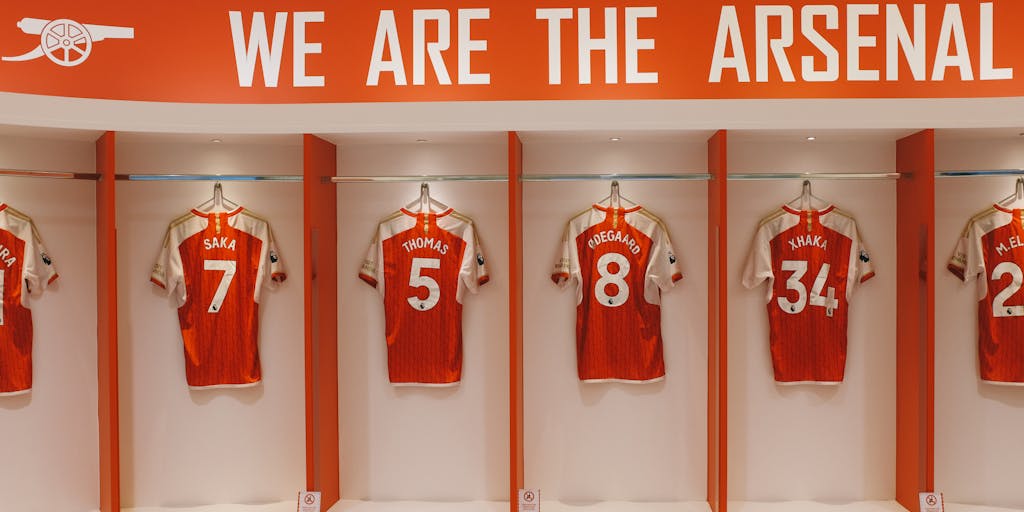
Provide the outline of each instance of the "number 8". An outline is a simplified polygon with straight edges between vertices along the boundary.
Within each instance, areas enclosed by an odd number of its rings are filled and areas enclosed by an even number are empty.
[[[601,277],[596,283],[594,292],[598,303],[608,307],[617,307],[623,305],[628,299],[630,292],[628,285],[625,279],[631,268],[629,261],[622,255],[618,253],[607,253],[598,258],[597,269]],[[609,296],[604,289],[610,284],[615,285],[618,291],[615,296]],[[618,272],[609,274],[609,266],[613,263],[618,264]]]

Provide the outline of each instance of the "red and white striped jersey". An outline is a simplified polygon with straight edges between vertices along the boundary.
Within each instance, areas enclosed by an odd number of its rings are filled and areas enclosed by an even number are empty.
[[[552,280],[562,288],[570,282],[576,283],[577,305],[577,320],[576,331],[578,376],[581,381],[592,382],[610,381],[649,382],[660,380],[665,376],[660,308],[662,290],[667,290],[682,277],[666,229],[660,219],[639,206],[626,209],[595,205],[569,221],[562,242],[561,254],[552,272]]]
[[[184,347],[186,378],[191,388],[215,387],[239,387],[257,384],[261,379],[258,345],[258,307],[263,287],[273,288],[286,277],[268,222],[241,207],[229,212],[207,213],[193,210],[173,221],[169,226],[161,252],[151,274],[151,281],[165,290],[176,299]]]
[[[948,266],[949,270],[965,282],[977,278],[979,339],[978,346],[981,379],[992,383],[1024,385],[1024,295],[1021,291],[1024,281],[1024,229],[1021,210],[1009,210],[996,205],[970,219],[958,242]]]
[[[385,305],[385,331],[390,382],[397,385],[454,385],[460,381],[462,366],[462,305],[466,290],[473,293],[489,280],[482,248],[472,220],[450,209],[440,213],[416,213],[402,209],[380,222],[359,274],[361,279],[378,290]]]
[[[742,279],[744,286],[751,289],[767,279],[768,283],[766,298],[770,332],[770,344],[775,380],[781,383],[813,383],[836,384],[843,381],[846,357],[849,304],[855,285],[871,278],[874,274],[869,253],[851,216],[832,206],[816,211],[800,211],[784,206],[761,221],[755,236]]]
[[[0,204],[0,291],[3,300],[0,309],[0,395],[14,395],[28,392],[32,386],[32,346],[33,328],[29,300],[30,296],[37,299],[51,282],[58,278],[57,272],[31,219],[27,216],[5,204]]]

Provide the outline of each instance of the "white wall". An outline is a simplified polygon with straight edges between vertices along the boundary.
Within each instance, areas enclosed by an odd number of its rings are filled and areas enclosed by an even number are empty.
[[[95,182],[38,178],[0,178],[0,200],[32,217],[61,275],[40,299],[31,301],[33,320],[33,390],[30,394],[0,398],[0,509],[36,512],[55,510],[94,510],[99,508],[96,324],[95,306],[96,294]],[[84,141],[0,137],[0,168],[92,172],[95,165],[94,143]]]
[[[779,386],[774,383],[769,348],[764,285],[748,291],[739,282],[754,233],[761,218],[801,193],[801,180],[774,180],[766,181],[729,181],[729,198],[729,465],[730,499],[742,501],[786,501],[790,500],[839,501],[892,500],[894,496],[895,448],[895,297],[896,267],[895,180],[846,181],[814,180],[812,193],[854,214],[878,275],[854,290],[848,328],[849,340],[845,379],[839,387]],[[832,134],[824,132],[813,143],[803,139],[806,134],[729,133],[729,169],[731,173],[779,172],[892,172],[895,168],[895,138],[886,134]]]
[[[182,343],[176,310],[163,291],[149,283],[149,273],[159,251],[169,222],[212,196],[211,182],[119,182],[117,187],[122,499],[125,506],[186,506],[221,503],[257,503],[290,500],[305,486],[305,457],[302,188],[300,183],[224,183],[224,196],[269,219],[289,277],[280,289],[262,295],[259,341],[263,383],[253,388],[189,391],[185,381]],[[272,144],[239,145],[154,139],[126,134],[118,136],[118,172],[294,174],[302,168],[302,149],[299,137]]]
[[[463,372],[461,384],[453,388],[394,387],[388,382],[383,305],[379,293],[356,277],[379,220],[419,197],[420,183],[348,183],[338,185],[339,255],[339,366],[341,488],[345,499],[385,501],[398,500],[437,501],[508,500],[509,415],[508,410],[508,221],[507,182],[441,182],[429,184],[431,196],[474,219],[485,253],[491,279],[476,295],[466,294],[463,312]],[[416,144],[414,136],[404,143],[337,137],[339,175],[507,174],[507,153],[504,133]]]
[[[638,385],[619,383],[580,384],[577,376],[575,330],[576,306],[575,291],[559,289],[549,280],[567,220],[609,194],[609,181],[595,180],[571,182],[528,182],[524,184],[524,438],[526,487],[540,489],[544,500],[578,503],[609,501],[664,502],[706,500],[707,443],[707,183],[703,181],[620,181],[621,195],[648,208],[666,223],[685,278],[663,295],[662,318],[666,379],[658,383]],[[706,134],[631,137],[627,132],[621,142],[609,142],[607,133],[578,136],[523,133],[525,174],[706,172]]]
[[[1020,490],[1021,462],[1024,458],[1024,389],[1004,387],[982,383],[979,378],[977,348],[977,299],[975,283],[963,284],[945,269],[957,240],[971,217],[1015,192],[1015,178],[1010,177],[937,178],[936,189],[936,330],[935,471],[936,489],[944,493],[947,501],[969,504],[1024,508],[1024,494]],[[941,170],[1024,169],[1024,142],[1018,138],[971,138],[962,133],[940,134],[936,147],[936,165]]]

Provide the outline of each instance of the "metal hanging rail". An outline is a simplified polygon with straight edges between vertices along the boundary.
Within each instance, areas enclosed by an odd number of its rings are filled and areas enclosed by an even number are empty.
[[[710,173],[687,172],[676,172],[674,173],[657,173],[645,174],[639,173],[635,174],[623,173],[581,174],[548,174],[544,175],[532,174],[525,174],[521,177],[523,182],[545,182],[578,181],[610,180],[625,181],[709,181],[711,177]]]
[[[814,172],[806,172],[804,173],[753,173],[729,174],[727,179],[740,181],[747,180],[770,180],[793,179],[849,180],[894,179],[899,179],[903,177],[903,173],[893,172],[861,173],[836,173]]]
[[[139,173],[137,174],[119,174],[115,175],[117,180],[130,181],[218,181],[251,182],[264,181],[287,182],[299,182],[303,181],[303,175],[229,175],[207,174],[153,174]]]
[[[95,181],[99,179],[99,174],[95,173],[86,173],[62,171],[49,171],[33,170],[11,169],[0,169],[0,177],[26,177],[39,178],[62,179],[89,180]]]
[[[504,175],[394,175],[390,176],[334,176],[329,178],[329,183],[392,183],[415,182],[443,182],[447,181],[478,182],[508,182],[508,177]]]
[[[998,169],[994,170],[966,170],[944,171],[936,172],[935,176],[939,178],[961,177],[984,176],[1024,176],[1024,169]]]

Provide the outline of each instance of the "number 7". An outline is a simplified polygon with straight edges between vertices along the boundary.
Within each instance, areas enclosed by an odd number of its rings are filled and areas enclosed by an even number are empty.
[[[216,313],[220,310],[231,282],[235,274],[237,265],[236,261],[224,260],[204,260],[204,270],[208,270],[223,271],[224,273],[208,309],[208,313]]]

